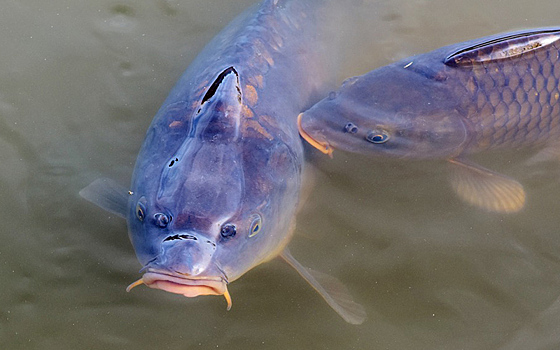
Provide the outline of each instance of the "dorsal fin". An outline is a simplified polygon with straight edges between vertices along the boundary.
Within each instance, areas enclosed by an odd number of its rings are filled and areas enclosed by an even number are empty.
[[[518,57],[526,53],[544,48],[560,40],[560,28],[549,28],[543,29],[516,32],[483,39],[479,42],[475,43],[470,43],[467,47],[461,48],[451,54],[445,58],[444,63],[449,66],[470,66],[479,63],[513,58]]]
[[[203,98],[201,102],[201,106],[203,104],[211,98],[213,97],[216,92],[216,91],[226,76],[232,73],[236,75],[238,81],[238,74],[234,67],[229,67],[220,73],[216,79],[210,87]],[[238,99],[241,99],[240,92],[238,94]]]
[[[216,142],[227,142],[236,139],[239,133],[239,125],[243,100],[239,75],[234,67],[229,67],[221,72],[209,88],[201,101],[200,106],[193,120],[193,128],[191,131],[191,136],[197,136],[201,139]]]

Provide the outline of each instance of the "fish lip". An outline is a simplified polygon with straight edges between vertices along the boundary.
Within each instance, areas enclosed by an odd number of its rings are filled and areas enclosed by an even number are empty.
[[[326,154],[332,158],[333,149],[327,141],[320,141],[315,139],[305,131],[302,125],[302,117],[304,113],[300,113],[297,118],[297,124],[299,133],[302,138],[315,148],[322,152],[322,153]]]
[[[159,270],[148,268],[146,273],[143,274],[142,280],[149,288],[159,289],[176,294],[180,294],[189,297],[195,297],[201,295],[224,295],[227,291],[227,282],[223,277],[215,276],[200,277],[198,276],[187,276],[177,273],[172,273],[168,271]]]

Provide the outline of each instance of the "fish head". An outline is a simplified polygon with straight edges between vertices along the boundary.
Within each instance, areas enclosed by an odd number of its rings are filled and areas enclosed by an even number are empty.
[[[428,158],[447,157],[460,149],[466,138],[466,130],[454,99],[450,96],[445,77],[432,72],[420,73],[416,70],[403,68],[402,64],[384,67],[361,76],[348,79],[337,92],[333,92],[327,97],[299,116],[298,123],[301,135],[313,145],[325,153],[331,153],[334,148],[351,152],[400,158]]]
[[[195,111],[185,136],[174,150],[164,157],[152,149],[166,136],[156,123],[149,132],[137,162],[129,202],[128,220],[129,234],[139,260],[143,266],[144,277],[137,283],[190,297],[212,294],[225,296],[230,301],[226,285],[257,265],[277,255],[287,242],[299,191],[301,165],[288,146],[280,141],[243,135],[243,96],[237,71],[230,69],[222,72],[210,89],[212,96],[206,94]]]

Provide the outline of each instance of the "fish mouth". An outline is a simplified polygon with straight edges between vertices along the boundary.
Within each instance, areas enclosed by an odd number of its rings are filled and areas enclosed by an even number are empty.
[[[302,117],[304,113],[300,113],[297,118],[297,124],[299,133],[304,140],[317,149],[323,153],[328,155],[332,158],[333,149],[328,142],[324,141],[320,141],[313,138],[304,130],[301,123]]]
[[[171,293],[183,295],[190,298],[202,295],[223,295],[228,303],[227,310],[231,309],[232,303],[230,295],[227,289],[227,281],[222,277],[200,277],[186,276],[179,274],[171,274],[167,271],[163,271],[148,269],[148,271],[138,280],[129,285],[126,290],[128,292],[138,285],[144,284],[151,288],[163,290]]]

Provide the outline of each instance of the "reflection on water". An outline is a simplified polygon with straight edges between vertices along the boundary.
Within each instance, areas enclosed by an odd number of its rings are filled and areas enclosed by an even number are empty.
[[[0,36],[0,182],[2,219],[0,254],[0,347],[10,349],[154,349],[212,348],[451,349],[549,349],[558,347],[560,277],[558,200],[560,170],[555,162],[526,165],[531,154],[483,154],[476,161],[523,182],[528,194],[526,209],[515,215],[488,214],[460,203],[447,184],[446,163],[435,161],[402,163],[335,152],[333,161],[309,149],[310,161],[318,169],[315,186],[298,218],[298,230],[290,250],[305,264],[341,278],[366,307],[369,317],[362,326],[347,325],[288,267],[277,261],[256,268],[229,287],[235,302],[232,310],[226,313],[222,298],[191,299],[147,289],[124,293],[124,288],[137,277],[138,266],[123,221],[96,208],[77,197],[78,190],[98,176],[109,175],[126,185],[147,125],[179,75],[209,39],[235,15],[254,1],[191,1],[180,3],[163,0],[78,2],[29,0],[4,4],[0,22],[4,35]],[[351,23],[363,33],[340,49],[348,54],[340,64],[339,79],[362,73],[383,64],[444,45],[503,31],[558,24],[552,0],[538,2],[395,1],[355,1],[362,2]]]

